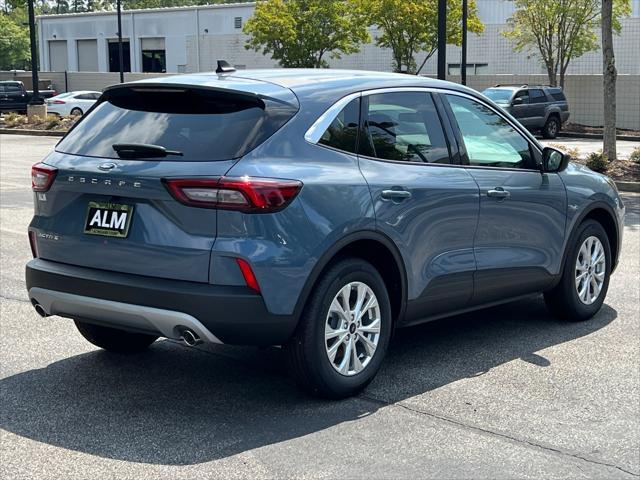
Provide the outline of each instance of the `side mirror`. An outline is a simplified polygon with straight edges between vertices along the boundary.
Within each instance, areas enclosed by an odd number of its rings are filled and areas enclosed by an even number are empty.
[[[519,98],[515,98],[512,102],[512,105],[519,105],[523,104],[523,98],[521,97],[517,97]]]
[[[554,148],[547,147],[543,149],[542,156],[542,164],[541,168],[542,172],[551,173],[557,173],[566,169],[570,160],[570,156]]]

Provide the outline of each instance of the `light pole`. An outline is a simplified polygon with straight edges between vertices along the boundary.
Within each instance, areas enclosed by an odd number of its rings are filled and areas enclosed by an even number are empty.
[[[437,60],[437,79],[446,80],[446,0],[438,0],[438,37]]]
[[[123,53],[122,33],[121,10],[121,0],[117,0],[117,17],[118,39],[119,66],[120,83],[124,83],[124,76]]]
[[[468,8],[468,4],[467,0],[462,0],[462,30],[461,53],[461,83],[466,86],[467,80],[467,73],[466,69],[467,59],[467,24]]]
[[[37,47],[36,40],[35,23],[34,4],[34,0],[28,0],[28,15],[29,23],[30,43],[31,65],[33,89],[33,93],[29,103],[31,105],[43,105],[44,101],[40,96],[39,91]]]

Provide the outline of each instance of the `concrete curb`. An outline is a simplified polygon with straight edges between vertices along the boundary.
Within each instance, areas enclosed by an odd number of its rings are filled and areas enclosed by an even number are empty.
[[[616,185],[619,191],[626,192],[633,192],[640,193],[640,182],[619,181],[615,181]]]
[[[569,132],[561,131],[558,135],[557,139],[566,138],[591,139],[595,139],[602,140],[604,135],[600,134],[590,133],[585,133]],[[617,140],[628,141],[635,141],[640,142],[640,136],[624,135],[617,135],[616,138]]]
[[[37,130],[18,129],[10,128],[0,128],[0,134],[18,135],[39,136],[46,136],[61,137],[63,136],[68,132],[64,131],[59,131]]]

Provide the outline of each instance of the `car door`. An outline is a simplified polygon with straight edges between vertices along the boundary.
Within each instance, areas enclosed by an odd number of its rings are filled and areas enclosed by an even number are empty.
[[[13,109],[18,110],[26,108],[26,104],[25,93],[21,86],[17,84],[8,83],[4,85],[4,93],[2,94],[3,102],[3,108],[8,109]]]
[[[475,267],[473,242],[479,209],[479,190],[471,175],[461,166],[452,164],[452,158],[457,159],[457,147],[449,144],[446,130],[451,128],[448,122],[443,125],[441,121],[443,113],[436,105],[440,101],[425,89],[388,89],[383,91],[364,92],[362,96],[359,143],[359,166],[369,186],[375,210],[377,229],[392,239],[401,252],[407,273],[408,295],[406,322],[411,323],[446,312],[463,308],[471,300]]]
[[[542,89],[530,89],[529,94],[531,125],[539,127],[544,126],[545,120],[546,109],[548,102],[546,95]]]
[[[528,127],[531,125],[532,121],[530,110],[530,101],[529,92],[526,90],[521,90],[515,94],[511,104],[510,112],[523,126]]]
[[[542,173],[538,167],[540,152],[537,146],[522,132],[491,107],[477,99],[461,94],[446,94],[447,110],[451,117],[461,152],[462,161],[469,165],[465,168],[477,183],[480,191],[480,214],[474,241],[474,249],[477,266],[472,303],[479,304],[542,290],[551,283],[560,270],[564,237],[567,205],[565,186],[556,173]]]

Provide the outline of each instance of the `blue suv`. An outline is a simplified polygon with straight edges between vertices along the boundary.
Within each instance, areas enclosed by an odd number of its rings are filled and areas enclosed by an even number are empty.
[[[32,171],[35,213],[28,232],[34,258],[26,266],[27,292],[39,315],[70,317],[86,340],[106,350],[124,353],[142,351],[160,337],[181,339],[187,344],[282,345],[294,378],[309,392],[333,399],[353,395],[366,386],[379,369],[394,329],[501,303],[542,291],[552,313],[569,321],[587,320],[599,311],[620,253],[624,207],[612,180],[570,162],[560,151],[543,147],[511,116],[479,93],[456,84],[407,75],[356,71],[298,70],[222,71],[218,74],[194,74],[122,84],[108,88],[96,104]]]

